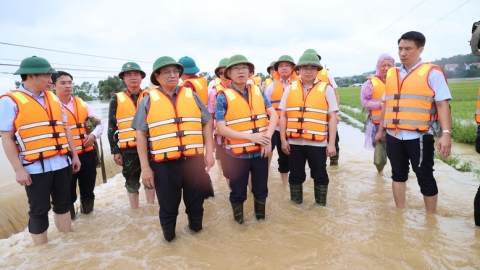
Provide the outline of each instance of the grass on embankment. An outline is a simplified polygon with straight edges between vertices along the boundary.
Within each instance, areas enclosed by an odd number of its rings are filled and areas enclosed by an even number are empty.
[[[452,100],[450,103],[452,114],[452,137],[454,141],[467,144],[473,145],[475,141],[477,126],[475,121],[476,105],[480,81],[458,81],[454,82],[450,82],[449,85],[452,96]],[[367,111],[363,109],[360,99],[360,95],[361,87],[347,87],[345,88],[338,88],[338,90],[342,104],[340,110],[359,121],[363,123],[367,116]]]

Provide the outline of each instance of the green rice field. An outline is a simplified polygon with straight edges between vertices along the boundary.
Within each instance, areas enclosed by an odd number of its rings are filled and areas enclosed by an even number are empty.
[[[450,102],[452,113],[452,138],[457,142],[473,145],[476,137],[477,124],[474,119],[475,117],[477,97],[480,84],[480,80],[474,81],[455,81],[449,82],[449,85],[452,96],[452,101]],[[341,101],[341,111],[361,122],[365,121],[367,115],[367,111],[363,109],[360,99],[360,95],[361,87],[346,87],[337,89],[339,93]]]

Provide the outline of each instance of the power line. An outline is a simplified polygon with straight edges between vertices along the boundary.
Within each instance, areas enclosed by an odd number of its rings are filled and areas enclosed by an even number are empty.
[[[132,60],[128,59],[118,58],[103,56],[95,55],[80,53],[65,51],[60,50],[50,49],[43,48],[30,46],[17,44],[2,42],[0,40],[0,45],[4,45],[20,47],[27,48],[56,52],[69,54],[85,56],[92,57],[107,59],[116,60],[129,61],[152,64],[152,62],[141,61],[137,60]]]
[[[120,71],[116,70],[100,70],[82,69],[73,68],[59,67],[55,67],[55,69],[62,70],[72,70],[76,71],[93,72],[102,72],[113,73],[117,73]],[[18,67],[21,65],[16,64],[12,64],[0,63],[0,66],[9,66]]]
[[[55,63],[51,62],[51,64],[58,65],[75,66],[80,67],[84,67],[99,68],[112,69],[116,69],[113,67],[103,67],[93,66],[81,65],[69,64],[59,63]],[[22,60],[15,59],[1,58],[0,59],[1,60],[14,61],[21,62]]]
[[[384,29],[378,33],[373,37],[366,42],[361,45],[351,52],[335,62],[333,63],[341,62],[341,61],[349,56],[377,37],[382,33],[399,21],[407,15],[424,2],[426,1],[424,0],[418,4],[411,9],[406,13],[403,15],[398,19]]]

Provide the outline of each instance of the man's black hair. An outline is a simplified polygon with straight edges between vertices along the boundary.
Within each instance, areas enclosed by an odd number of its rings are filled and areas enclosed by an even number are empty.
[[[57,74],[52,74],[52,78],[51,76],[54,85],[55,85],[58,78],[62,76],[69,76],[72,80],[73,82],[73,78],[72,75],[66,72],[62,71],[58,71]]]
[[[415,31],[410,31],[408,32],[403,34],[398,40],[398,44],[399,44],[401,40],[410,40],[414,42],[417,47],[417,48],[424,47],[426,42],[426,38],[425,37],[422,33]]]

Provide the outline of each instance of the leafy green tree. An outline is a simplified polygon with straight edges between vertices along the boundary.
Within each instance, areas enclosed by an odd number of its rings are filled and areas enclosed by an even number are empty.
[[[18,89],[20,87],[21,83],[20,81],[15,81],[15,85],[16,85],[15,89]]]
[[[98,90],[99,96],[101,100],[109,100],[114,93],[122,91],[124,87],[124,82],[116,75],[112,77],[109,76],[106,80],[102,80],[98,82]]]
[[[215,78],[212,76],[207,72],[202,72],[198,74],[200,75],[198,76],[203,76],[207,79],[207,83],[211,83],[209,82]]]
[[[81,98],[85,101],[90,101],[96,99],[97,99],[98,91],[97,87],[92,83],[88,82],[84,82],[80,85],[74,85],[73,91],[73,95]]]

